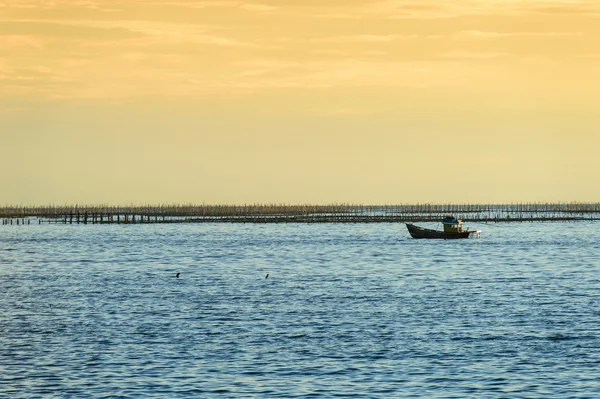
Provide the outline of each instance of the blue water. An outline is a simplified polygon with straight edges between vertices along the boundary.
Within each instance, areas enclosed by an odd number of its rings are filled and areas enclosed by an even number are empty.
[[[394,398],[599,398],[600,390],[600,222],[472,224],[483,231],[480,239],[446,241],[410,239],[401,224],[253,225],[215,224],[151,225],[52,225],[0,226],[0,398],[112,398],[326,398],[343,397]]]

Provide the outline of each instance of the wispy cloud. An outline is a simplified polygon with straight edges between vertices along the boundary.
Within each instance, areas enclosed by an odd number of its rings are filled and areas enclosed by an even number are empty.
[[[466,30],[457,33],[452,37],[460,39],[495,39],[499,38],[522,37],[548,37],[571,36],[579,36],[583,35],[583,32],[500,32],[488,31]]]
[[[310,89],[361,87],[435,87],[470,84],[469,78],[484,73],[482,67],[505,66],[528,54],[536,53],[541,57],[595,62],[595,44],[599,34],[594,20],[578,12],[597,9],[594,2],[503,0],[458,0],[450,2],[438,0],[369,0],[285,2],[273,0],[244,1],[238,0],[191,1],[127,0],[57,0],[51,1],[17,0],[0,6],[0,48],[3,58],[0,93],[28,92],[49,98],[102,98],[108,100],[149,96],[189,96],[249,93],[275,88]],[[542,24],[540,13],[569,14],[566,25]],[[30,69],[32,65],[49,68],[45,71]]]
[[[26,47],[34,48],[39,49],[44,46],[45,40],[39,37],[28,35],[4,35],[0,37],[0,49],[8,49]]]
[[[380,0],[378,1],[366,1],[346,8],[346,13],[340,15],[351,17],[361,16],[366,17],[377,17],[392,19],[433,19],[480,15],[523,15],[544,13],[589,15],[598,14],[600,10],[600,4],[594,1],[550,0],[457,0],[453,1],[423,0],[416,2],[412,0]],[[332,16],[337,14],[332,12]]]
[[[385,35],[365,34],[360,35],[344,36],[323,37],[309,40],[312,42],[329,43],[384,43],[391,42],[397,39],[399,37],[395,35]]]
[[[333,19],[358,19],[362,18],[362,16],[358,14],[336,13],[331,12],[333,13],[322,13],[311,15],[316,18]]]
[[[278,7],[268,5],[260,4],[241,4],[240,8],[251,11],[264,12],[270,12],[274,11],[278,9]]]
[[[236,65],[245,71],[238,76],[233,75],[230,84],[242,86],[253,89],[285,87],[321,88],[328,88],[350,86],[361,87],[368,86],[395,87],[430,87],[456,85],[476,75],[476,70],[459,63],[453,64],[440,64],[433,61],[405,62],[358,59],[303,62],[287,62],[283,63],[275,60],[251,60]],[[238,79],[251,76],[257,79]]]
[[[452,51],[443,53],[439,56],[442,58],[453,59],[492,59],[510,55],[506,53],[494,52],[476,52],[462,51],[458,50],[456,51]]]

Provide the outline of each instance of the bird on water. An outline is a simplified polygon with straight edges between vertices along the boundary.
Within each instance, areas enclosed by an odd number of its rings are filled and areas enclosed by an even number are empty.
[[[180,274],[179,271],[176,275],[176,278],[179,278]]]
[[[267,274],[265,278],[265,279],[268,278],[269,274]]]

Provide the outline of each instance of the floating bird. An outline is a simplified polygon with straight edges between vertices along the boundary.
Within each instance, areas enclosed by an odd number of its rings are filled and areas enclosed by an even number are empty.
[[[176,275],[176,278],[179,278],[180,274],[179,271]]]
[[[267,274],[265,278],[268,278],[269,274]]]

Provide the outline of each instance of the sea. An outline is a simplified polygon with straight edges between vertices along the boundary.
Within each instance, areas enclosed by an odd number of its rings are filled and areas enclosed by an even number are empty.
[[[482,231],[479,239],[455,240],[411,240],[403,223],[344,224],[192,224],[82,225],[0,225],[0,398],[562,398],[600,398],[600,221],[468,224]]]

